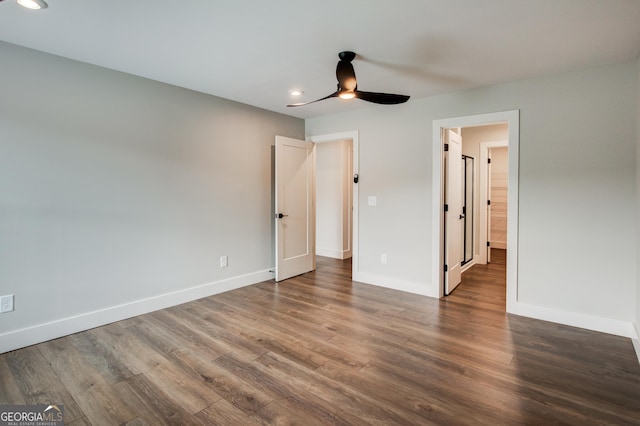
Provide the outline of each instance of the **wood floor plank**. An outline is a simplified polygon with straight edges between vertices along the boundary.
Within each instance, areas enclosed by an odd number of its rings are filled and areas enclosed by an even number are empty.
[[[180,325],[174,329],[182,334],[186,329],[195,328],[206,335],[215,336],[215,344],[218,345],[214,351],[216,353],[224,353],[233,352],[244,358],[251,360],[256,359],[268,351],[266,348],[255,342],[249,337],[243,335],[243,329],[241,325],[236,323],[229,323],[215,316],[216,310],[206,306],[201,300],[188,305],[179,311],[175,310],[170,313],[176,316],[176,320]]]
[[[5,359],[13,375],[26,404],[63,404],[65,409],[65,420],[70,422],[83,417],[83,413],[74,397],[64,385],[56,372],[51,369],[49,364],[42,354],[38,345],[28,347],[10,352],[2,355]]]
[[[92,367],[109,383],[114,384],[133,376],[134,374],[127,366],[118,355],[106,347],[103,340],[96,338],[92,333],[77,333],[69,337],[71,343],[75,348]]]
[[[220,368],[215,362],[219,357],[213,360],[204,357],[199,353],[185,351],[175,351],[176,361],[184,370],[192,372],[195,377],[199,376],[204,383],[220,397],[216,402],[220,399],[224,399],[237,408],[248,415],[253,414],[272,402],[273,398],[262,391],[231,372],[224,368]]]
[[[306,342],[287,332],[280,328],[268,327],[265,326],[265,321],[260,321],[257,317],[240,313],[238,316],[236,311],[232,310],[228,311],[221,311],[211,312],[211,316],[216,318],[223,323],[230,324],[234,322],[234,318],[243,317],[243,326],[240,328],[236,328],[238,333],[242,336],[261,346],[268,351],[274,351],[297,361],[313,369],[318,367],[329,359],[324,356],[315,352],[309,348]]]
[[[113,388],[110,384],[106,382],[98,372],[88,364],[71,343],[71,337],[66,337],[39,344],[39,350],[47,360],[52,369],[59,377],[79,405],[86,420],[94,424],[101,424],[110,422],[123,423],[136,417],[134,412]]]
[[[121,358],[131,372],[136,375],[147,371],[156,367],[161,364],[165,363],[167,360],[161,353],[140,342],[128,329],[120,327],[116,324],[111,324],[106,326],[101,327],[90,330],[88,332],[104,342],[104,346],[108,348],[114,355]]]
[[[284,358],[272,353],[266,353],[259,361],[267,368],[271,375],[286,377],[292,380],[292,385],[300,389],[304,389],[314,395],[341,407],[349,407],[351,414],[371,425],[404,424],[415,424],[418,418],[387,405],[381,405],[376,399],[369,396],[368,391],[365,393],[331,377],[307,370]],[[349,368],[330,360],[327,364],[341,365],[342,370]],[[424,423],[424,419],[420,419],[420,423]]]
[[[132,426],[223,424],[228,425],[332,425],[337,424],[396,425],[602,425],[640,425],[640,365],[629,339],[506,314],[505,271],[505,250],[492,250],[492,264],[474,266],[462,274],[462,282],[449,297],[438,300],[351,281],[351,262],[318,257],[317,270],[279,283],[268,281],[119,322],[53,341],[0,355],[0,403],[64,403],[67,424],[127,425]]]
[[[220,426],[235,425],[259,425],[260,423],[255,419],[239,409],[224,399],[221,400],[205,408],[196,415],[202,422],[208,425],[216,425]]]
[[[258,363],[247,364],[240,359],[227,354],[215,360],[214,363],[221,366],[228,371],[241,378],[272,397],[281,404],[289,407],[301,413],[302,418],[315,418],[327,423],[337,425],[359,424],[366,425],[365,421],[359,419],[335,404],[330,403],[322,399],[321,395],[312,394],[296,385],[290,380],[283,380],[271,374]]]
[[[214,390],[207,386],[207,380],[200,375],[189,374],[173,362],[167,362],[157,366],[154,368],[145,372],[145,377],[159,388],[163,389],[167,383],[171,383],[171,387],[172,391],[167,393],[169,399],[189,414],[195,414],[221,398],[217,395]]]
[[[194,351],[199,351],[207,355],[208,357],[213,358],[231,351],[233,348],[228,345],[220,344],[216,336],[202,331],[199,327],[194,327],[193,323],[183,321],[181,317],[168,310],[155,312],[145,317],[144,323],[137,326],[145,329],[149,337],[150,342],[154,340],[164,342],[162,343],[167,349],[167,353],[177,349],[188,349]]]
[[[0,357],[0,404],[17,405],[22,405],[26,403],[25,399],[20,391],[17,383],[13,374],[8,366],[6,357]]]
[[[178,405],[173,402],[169,396],[172,392],[172,388],[166,384],[160,387],[148,380],[144,374],[139,374],[115,385],[115,388],[125,396],[131,403],[137,407],[138,417],[132,420],[133,423],[144,423],[154,425],[183,425],[187,426],[204,424],[200,420],[186,412]]]

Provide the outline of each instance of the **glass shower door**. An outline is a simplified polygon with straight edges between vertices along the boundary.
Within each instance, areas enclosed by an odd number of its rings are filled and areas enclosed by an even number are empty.
[[[462,158],[462,207],[463,216],[462,221],[463,258],[461,264],[463,265],[469,262],[473,259],[474,247],[474,199],[474,158],[463,155]]]

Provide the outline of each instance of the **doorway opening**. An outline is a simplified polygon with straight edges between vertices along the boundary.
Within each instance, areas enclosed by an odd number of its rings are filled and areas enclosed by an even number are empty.
[[[505,157],[504,173],[499,176],[502,181],[508,182],[508,187],[504,187],[500,207],[495,210],[503,216],[504,231],[498,235],[507,235],[502,245],[506,251],[507,286],[506,291],[507,313],[517,300],[517,262],[518,182],[519,110],[438,120],[433,121],[433,236],[440,236],[434,242],[433,272],[434,282],[439,282],[439,297],[443,297],[453,291],[462,272],[476,264],[486,264],[491,258],[491,182],[491,172],[489,160],[497,152],[492,150],[508,145]]]
[[[306,139],[316,144],[316,233],[316,255],[345,261],[350,258],[352,278],[358,269],[358,186],[357,182],[358,168],[358,149],[359,143],[357,130],[341,133],[311,136]]]
[[[319,173],[329,172],[328,187],[320,190],[324,192],[320,197],[339,206],[340,211],[330,211],[333,218],[322,225],[331,228],[334,234],[335,250],[320,246],[321,255],[337,258],[341,260],[350,259],[352,276],[358,271],[358,131],[312,136],[303,141],[277,135],[273,151],[273,185],[274,189],[273,206],[275,214],[274,232],[275,260],[274,279],[278,282],[316,269],[317,239],[316,221],[318,216],[317,183],[317,146],[327,146],[328,155],[327,166]],[[340,159],[337,166],[331,152],[337,152]],[[340,193],[337,198],[333,192],[337,184]],[[321,209],[328,208],[322,204]],[[339,226],[335,227],[337,221]]]
[[[508,124],[504,122],[479,126],[461,127],[444,130],[443,141],[443,156],[444,164],[442,181],[445,207],[443,248],[445,253],[445,295],[449,295],[460,284],[464,281],[464,273],[476,264],[490,263],[492,250],[507,250],[507,237],[508,141]],[[474,158],[482,158],[477,171],[474,166]],[[476,193],[479,199],[474,200]],[[504,253],[500,258],[505,259]]]

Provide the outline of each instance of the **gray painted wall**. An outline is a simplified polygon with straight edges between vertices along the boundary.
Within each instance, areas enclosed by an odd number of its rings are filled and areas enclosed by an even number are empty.
[[[275,134],[304,139],[304,121],[207,95],[6,44],[0,43],[0,268],[0,294],[15,294],[15,312],[0,315],[0,334],[229,278],[273,268],[272,229],[272,148]],[[229,256],[229,268],[219,268],[219,256]]]
[[[306,131],[308,136],[355,130],[360,131],[360,272],[431,285],[431,244],[431,229],[432,121],[438,119],[520,109],[519,301],[532,305],[628,322],[634,319],[636,278],[636,175],[637,70],[634,62],[509,83],[422,99],[413,99],[405,104],[391,107],[383,106],[307,120]],[[368,207],[365,202],[369,195],[378,195],[378,207]],[[388,253],[388,265],[379,264],[380,253]]]

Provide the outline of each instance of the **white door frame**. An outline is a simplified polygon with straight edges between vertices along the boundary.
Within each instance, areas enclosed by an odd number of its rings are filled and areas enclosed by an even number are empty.
[[[308,136],[306,140],[316,143],[328,142],[344,140],[351,140],[353,152],[352,159],[352,171],[353,175],[359,174],[359,139],[358,130],[330,134]],[[359,270],[359,224],[358,220],[359,202],[358,190],[359,184],[352,183],[352,204],[353,202],[352,216],[352,277],[356,275]]]
[[[507,209],[508,221],[506,310],[512,312],[518,299],[517,295],[518,291],[518,217],[519,133],[519,110],[507,111],[434,120],[432,130],[432,236],[432,282],[439,283],[439,297],[444,297],[444,273],[442,265],[444,265],[443,240],[444,234],[443,221],[442,160],[442,135],[443,129],[460,127],[470,127],[508,122],[509,160],[509,176],[508,205]]]
[[[487,224],[489,219],[487,216],[487,202],[488,198],[487,189],[489,184],[488,179],[488,173],[487,166],[489,151],[492,148],[505,147],[509,148],[509,141],[493,141],[491,142],[481,142],[479,154],[480,161],[479,174],[479,203],[481,207],[479,210],[479,238],[480,250],[478,262],[482,264],[487,264],[487,242],[491,238],[488,234]],[[511,180],[508,184],[511,185]]]

